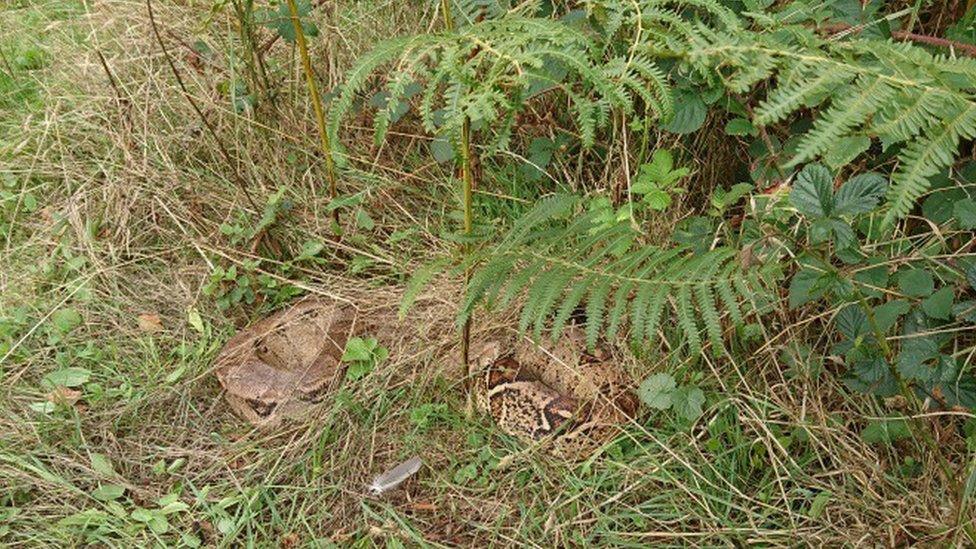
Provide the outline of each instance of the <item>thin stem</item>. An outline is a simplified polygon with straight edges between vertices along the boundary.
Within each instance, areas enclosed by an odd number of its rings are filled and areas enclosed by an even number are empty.
[[[895,356],[887,340],[886,336],[876,321],[873,308],[867,303],[867,299],[860,290],[855,287],[854,293],[866,316],[869,325],[884,355],[890,371],[897,383],[902,396],[917,409],[923,409],[923,403],[919,402],[913,390],[894,365]],[[919,417],[914,420],[915,426],[910,429],[913,435],[920,434],[924,443],[935,457],[939,467],[957,495],[957,504],[962,495],[962,488],[955,476],[947,459],[943,454],[939,445],[930,432],[924,418]]]
[[[4,66],[5,70],[9,75],[10,79],[15,77],[15,72],[11,64],[8,59],[4,53],[2,48],[0,48],[0,62]]]
[[[450,0],[441,0],[441,6],[442,14],[444,21],[446,29],[450,31],[454,29],[453,19],[450,8]]]
[[[474,179],[472,163],[471,141],[470,137],[471,129],[470,119],[465,117],[462,124],[460,149],[462,165],[464,224],[464,235],[469,238],[473,232],[473,195]],[[470,338],[473,314],[468,315],[462,327],[460,344],[462,364],[467,387],[467,412],[469,416],[473,413],[473,406],[471,381],[473,377],[470,367]],[[445,26],[448,31],[455,29],[450,9],[450,0],[441,0],[441,8]],[[472,274],[472,269],[469,264],[465,269],[464,275],[465,285],[470,281]],[[472,250],[469,242],[465,242],[462,246],[462,254],[467,258]]]
[[[202,122],[217,145],[228,166],[232,171],[235,181],[245,196],[248,202],[255,211],[261,211],[252,197],[245,182],[236,168],[236,164],[225,146],[218,136],[214,128],[187,89],[180,73],[176,67],[175,63],[160,35],[155,18],[151,0],[146,0],[147,9],[151,27],[155,37],[184,97],[189,103]]]
[[[329,185],[330,197],[334,201],[337,196],[337,187],[334,162],[331,145],[327,131],[324,111],[311,63],[306,41],[295,0],[286,0],[289,10],[296,37],[296,42],[302,62],[304,72],[319,132],[321,150],[326,162],[326,173]],[[338,209],[333,209],[333,220],[337,231],[339,226],[339,214]]]

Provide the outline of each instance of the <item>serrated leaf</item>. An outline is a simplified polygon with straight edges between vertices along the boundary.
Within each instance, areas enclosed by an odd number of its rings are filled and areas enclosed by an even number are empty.
[[[935,285],[934,279],[932,275],[928,270],[920,268],[912,268],[898,273],[897,281],[900,291],[905,295],[909,297],[926,297],[933,293]]]
[[[866,428],[861,433],[862,439],[869,444],[877,444],[881,443],[888,444],[911,437],[911,431],[905,419],[894,419],[892,420],[878,420],[870,422]]]
[[[702,127],[706,118],[707,112],[707,107],[701,98],[696,94],[689,92],[685,92],[680,94],[675,98],[672,117],[667,123],[662,125],[663,129],[670,132],[680,134],[687,134],[696,131]]]
[[[845,377],[844,382],[850,388],[863,393],[887,397],[898,393],[899,388],[897,379],[892,374],[888,363],[881,357],[871,357],[856,362]]]
[[[947,320],[951,317],[954,292],[951,287],[943,287],[925,299],[922,303],[922,308],[926,315],[932,318],[943,320]]]
[[[910,310],[911,304],[905,300],[893,300],[874,308],[874,314],[876,323],[879,329],[883,333],[887,333],[897,322],[899,318]]]
[[[448,139],[444,137],[436,137],[430,144],[431,153],[434,159],[439,163],[446,163],[455,159],[455,151],[452,145]]]
[[[811,267],[805,267],[796,273],[791,281],[789,292],[789,308],[794,309],[802,305],[820,298],[824,295],[824,289],[822,281],[826,273],[823,273],[816,269]]]
[[[876,173],[865,173],[852,178],[841,186],[834,198],[834,204],[833,215],[855,215],[869,212],[875,209],[887,191],[887,179]]]
[[[976,201],[970,198],[966,198],[956,202],[953,206],[953,215],[959,223],[960,228],[967,230],[976,229]]]
[[[870,137],[862,136],[849,136],[837,140],[826,152],[824,156],[824,160],[832,169],[838,169],[847,165],[869,148],[871,143]]]
[[[672,201],[671,195],[667,192],[654,187],[644,194],[643,201],[650,208],[657,211],[662,211],[666,209],[671,205]]]
[[[742,118],[734,118],[727,123],[724,130],[726,135],[735,136],[754,136],[758,134],[758,130],[756,128],[749,120]]]
[[[845,337],[852,341],[865,334],[869,333],[870,330],[867,316],[860,305],[850,305],[839,311],[835,319],[835,323],[838,330]]]
[[[377,347],[377,341],[372,338],[365,339],[358,337],[348,339],[344,353],[341,359],[344,362],[368,361],[371,358],[373,350]]]
[[[70,332],[80,325],[83,321],[82,317],[78,311],[72,308],[66,308],[55,311],[50,318],[53,325],[62,335]]]
[[[797,176],[796,181],[790,195],[790,200],[793,205],[801,214],[812,217],[827,217],[831,215],[834,203],[833,194],[833,178],[828,169],[820,164],[808,164]]]

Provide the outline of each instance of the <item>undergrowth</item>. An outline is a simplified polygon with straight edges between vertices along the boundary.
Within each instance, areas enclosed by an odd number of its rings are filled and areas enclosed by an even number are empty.
[[[153,1],[157,38],[144,2],[18,2],[0,11],[0,544],[144,546],[599,545],[968,545],[973,539],[976,434],[974,202],[972,8],[968,3],[750,0],[305,2],[234,0],[205,6]],[[611,341],[645,406],[620,436],[577,464],[502,434],[486,418],[467,416],[459,350],[502,335],[553,340],[582,316],[589,344]],[[371,332],[355,342],[353,375],[313,413],[273,431],[250,430],[224,403],[210,363],[234,330],[306,294],[346,298],[371,320]],[[401,489],[379,498],[366,494],[371,477],[415,454],[427,465]],[[455,333],[474,318],[463,344]]]

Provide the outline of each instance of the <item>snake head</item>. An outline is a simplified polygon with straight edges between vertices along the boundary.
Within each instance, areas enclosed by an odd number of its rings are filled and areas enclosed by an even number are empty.
[[[501,343],[495,339],[489,341],[479,342],[472,346],[470,357],[471,364],[477,369],[483,369],[494,363],[501,356]]]

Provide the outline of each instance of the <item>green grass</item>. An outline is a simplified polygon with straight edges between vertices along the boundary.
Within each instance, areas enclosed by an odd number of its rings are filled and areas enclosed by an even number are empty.
[[[285,85],[277,107],[241,117],[217,90],[227,75],[219,70],[195,72],[183,56],[179,61],[193,93],[212,117],[262,205],[282,187],[290,205],[257,249],[221,230],[221,224],[251,230],[264,212],[252,211],[232,181],[231,171],[180,94],[149,33],[143,2],[125,1],[60,9],[61,3],[20,2],[0,10],[0,48],[17,69],[0,77],[0,250],[0,546],[400,546],[741,545],[945,543],[954,536],[946,486],[927,455],[909,442],[893,447],[867,445],[858,435],[867,418],[883,415],[879,403],[849,396],[834,376],[790,375],[776,348],[708,363],[621,349],[624,365],[637,379],[662,370],[705,391],[703,415],[692,423],[669,412],[645,411],[620,438],[583,463],[569,462],[501,434],[483,417],[465,418],[452,302],[458,281],[441,280],[421,297],[412,316],[402,324],[394,319],[404,277],[421,261],[454,248],[442,235],[456,228],[442,210],[456,191],[446,172],[401,144],[362,159],[377,175],[343,180],[346,193],[363,192],[364,203],[343,213],[349,221],[341,250],[332,246],[322,172],[314,157],[314,126],[305,109],[300,79]],[[373,335],[392,351],[389,359],[298,420],[272,432],[253,431],[232,414],[211,371],[212,358],[235,329],[291,298],[288,288],[348,295],[378,323]],[[394,3],[342,2],[314,54],[334,53],[341,68],[376,39],[421,22]],[[489,166],[478,215],[502,225],[548,185],[521,182],[503,167]],[[179,37],[206,40],[216,52],[232,50],[224,14],[206,26],[207,10],[156,1],[160,22]],[[378,499],[365,494],[370,478],[415,453],[426,465],[405,487]],[[87,39],[92,28],[125,96],[118,102]],[[502,311],[475,324],[477,339],[491,338],[513,325]],[[233,266],[239,275],[205,292],[214,270]],[[309,240],[327,243],[313,258],[295,259]],[[241,286],[253,293],[219,307],[218,298]],[[814,329],[791,328],[785,340],[818,337]],[[279,45],[270,51],[277,65],[288,66],[289,50]],[[161,329],[140,327],[139,315],[157,315]],[[416,167],[406,176],[398,162],[415,157]],[[374,226],[354,222],[358,210],[369,214]]]

